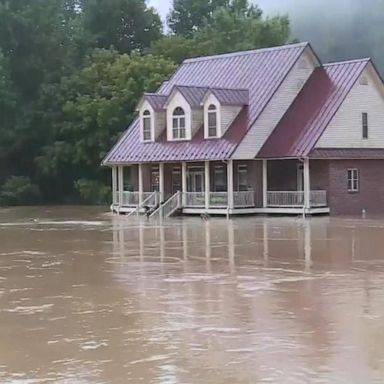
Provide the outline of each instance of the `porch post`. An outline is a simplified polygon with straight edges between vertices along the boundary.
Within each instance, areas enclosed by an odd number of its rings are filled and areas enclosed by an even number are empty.
[[[187,184],[187,164],[186,162],[182,162],[182,206],[184,207],[186,206],[186,202]]]
[[[159,166],[159,185],[160,197],[160,201],[161,203],[164,202],[165,195],[164,192],[165,192],[164,187],[165,183],[164,182],[164,163],[160,163]]]
[[[310,174],[309,159],[307,158],[305,159],[304,160],[304,205],[305,209],[309,209],[311,206],[310,198],[311,192]]]
[[[138,164],[138,183],[139,201],[139,206],[141,206],[143,201],[143,194],[144,190],[143,185],[143,164]]]
[[[262,176],[263,196],[263,208],[267,208],[268,206],[268,164],[267,160],[262,160]]]
[[[124,193],[123,195],[124,189],[124,170],[123,166],[119,166],[118,168],[118,172],[119,198],[119,206],[122,207],[124,202],[123,199]]]
[[[113,166],[112,169],[112,204],[115,205],[117,204],[117,170],[116,166]]]
[[[227,186],[228,200],[228,207],[229,209],[233,209],[234,207],[234,192],[233,173],[233,160],[228,160],[227,167],[227,182],[228,188]]]
[[[205,161],[205,209],[208,210],[210,205],[210,170],[209,161]]]

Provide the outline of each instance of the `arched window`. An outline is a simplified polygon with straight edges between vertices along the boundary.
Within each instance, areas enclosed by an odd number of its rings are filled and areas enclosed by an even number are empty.
[[[217,137],[217,110],[216,106],[212,104],[208,108],[208,137]]]
[[[172,135],[173,139],[185,139],[186,137],[186,132],[185,119],[186,119],[184,110],[180,107],[178,107],[173,111],[172,122]]]
[[[146,141],[151,141],[152,137],[151,118],[151,114],[149,110],[145,110],[143,113],[143,140]]]

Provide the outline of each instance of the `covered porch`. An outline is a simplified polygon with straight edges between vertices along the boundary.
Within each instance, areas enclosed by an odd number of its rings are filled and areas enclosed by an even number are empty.
[[[258,164],[253,161],[245,161],[241,162],[229,160],[224,162],[218,161],[146,164],[137,164],[116,166],[112,168],[112,179],[113,201],[112,208],[115,212],[124,213],[140,212],[149,208],[153,210],[167,204],[171,200],[177,200],[177,206],[183,213],[190,214],[208,213],[215,214],[230,214],[241,213],[242,210],[254,208],[261,203],[261,189],[258,195],[253,185],[261,175],[253,175]]]
[[[177,211],[187,214],[199,214],[203,213],[224,215],[247,214],[306,214],[329,213],[327,201],[327,171],[320,162],[316,161],[289,159],[285,160],[238,160],[172,163],[154,163],[113,166],[112,171],[113,205],[112,211],[131,214],[147,211],[158,211],[159,215],[170,215]]]

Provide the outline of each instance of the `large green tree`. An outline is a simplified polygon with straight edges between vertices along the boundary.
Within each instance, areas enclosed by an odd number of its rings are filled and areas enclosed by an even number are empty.
[[[249,3],[248,0],[231,0],[228,6],[219,8],[215,10],[209,22],[207,21],[195,37],[196,43],[200,47],[200,51],[206,54],[213,54],[252,49],[278,45],[286,43],[290,37],[290,27],[288,17],[284,16],[267,17],[263,17],[263,12],[255,5]]]
[[[175,68],[173,64],[164,59],[148,55],[144,56],[137,54],[127,55],[111,50],[97,50],[87,58],[85,66],[79,71],[69,77],[63,78],[58,87],[46,89],[42,102],[46,109],[45,119],[42,123],[51,129],[48,140],[38,161],[41,178],[48,185],[55,185],[57,189],[69,196],[74,191],[74,183],[80,179],[103,180],[104,174],[100,167],[101,161],[124,128],[133,120],[136,103],[144,91],[155,91],[164,80]]]
[[[226,6],[229,2],[229,0],[173,0],[172,8],[167,18],[167,22],[169,27],[174,34],[190,37],[198,30],[202,27],[205,22],[210,20],[214,11],[219,7]]]
[[[120,52],[125,53],[129,53],[135,50],[142,51],[149,46],[152,42],[157,40],[161,37],[162,29],[162,25],[161,20],[157,12],[151,7],[147,6],[145,0],[83,0],[82,5],[82,10],[85,28],[92,40],[92,44],[96,47],[101,48],[109,48],[112,46]]]

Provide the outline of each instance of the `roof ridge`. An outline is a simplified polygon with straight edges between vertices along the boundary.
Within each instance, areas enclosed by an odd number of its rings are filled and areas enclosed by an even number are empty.
[[[365,57],[367,58],[353,59],[349,60],[332,62],[323,64],[323,67],[326,67],[336,65],[348,64],[352,64],[360,62],[367,62],[371,61],[371,58],[369,57]]]
[[[247,88],[238,88],[222,87],[208,87],[208,90],[221,90],[238,91],[245,91],[249,92],[249,89]]]
[[[183,63],[184,64],[203,61],[220,59],[224,58],[240,56],[244,56],[248,55],[261,53],[265,52],[289,49],[300,47],[305,47],[310,44],[307,42],[300,42],[302,43],[285,44],[285,45],[270,47],[256,49],[252,50],[240,51],[228,53],[197,57],[195,58],[189,58],[184,60]]]

